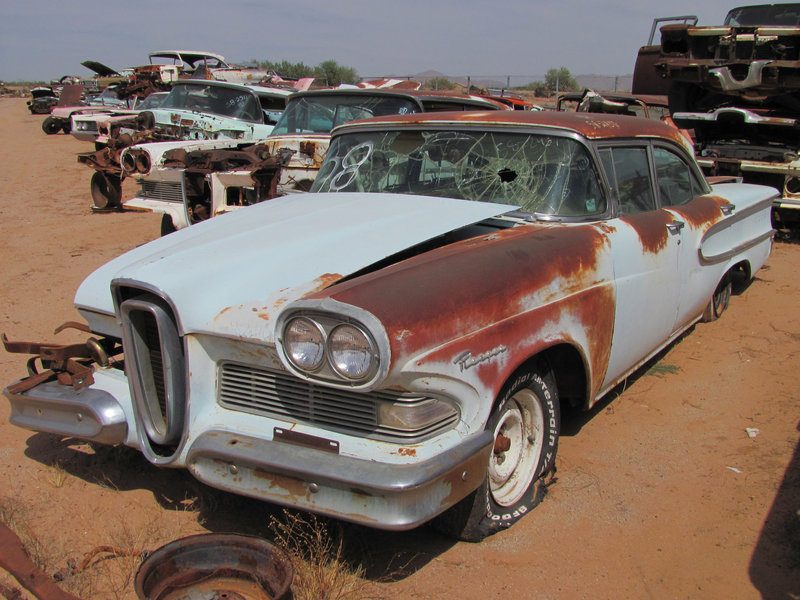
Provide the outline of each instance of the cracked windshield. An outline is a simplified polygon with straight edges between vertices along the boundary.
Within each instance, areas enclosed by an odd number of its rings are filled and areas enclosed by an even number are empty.
[[[314,184],[313,191],[338,192],[387,192],[447,197],[518,206],[525,212],[566,217],[586,217],[603,213],[606,206],[590,156],[584,147],[572,139],[555,136],[473,131],[405,131],[352,133],[335,138]]]

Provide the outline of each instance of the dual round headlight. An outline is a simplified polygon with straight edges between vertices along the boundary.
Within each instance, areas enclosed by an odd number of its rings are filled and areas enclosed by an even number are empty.
[[[151,162],[149,154],[146,151],[139,148],[133,148],[123,153],[121,160],[121,165],[124,172],[128,175],[132,175],[135,173],[139,173],[144,174],[148,173],[151,167]]]
[[[350,380],[362,380],[373,372],[377,362],[377,353],[370,337],[358,326],[348,323],[331,324],[318,322],[307,317],[296,317],[289,320],[284,328],[283,343],[287,357],[296,368],[305,372],[322,374],[330,368],[337,376]]]

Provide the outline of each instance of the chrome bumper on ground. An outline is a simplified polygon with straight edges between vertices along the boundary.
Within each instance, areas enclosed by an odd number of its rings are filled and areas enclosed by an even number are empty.
[[[70,387],[61,385],[56,382],[48,382],[22,393],[10,393],[8,387],[2,391],[11,404],[10,424],[32,430],[70,436],[106,444],[119,444],[125,441],[127,433],[127,424],[124,412],[118,401],[106,391],[88,388],[76,391]]]
[[[492,433],[487,431],[471,438],[455,448],[424,462],[396,465],[343,456],[335,452],[278,441],[267,441],[220,430],[213,430],[205,433],[195,440],[188,451],[187,466],[199,480],[216,488],[383,529],[399,530],[412,528],[428,520],[452,506],[480,485],[486,474],[493,438]]]

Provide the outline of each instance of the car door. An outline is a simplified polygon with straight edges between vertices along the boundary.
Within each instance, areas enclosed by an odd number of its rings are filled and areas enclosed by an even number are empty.
[[[674,217],[672,228],[678,229],[679,239],[678,258],[679,292],[674,329],[680,331],[700,314],[709,300],[709,290],[713,290],[722,275],[722,265],[702,265],[700,261],[700,250],[703,238],[710,226],[721,218],[720,211],[716,210],[716,202],[705,195],[706,190],[695,169],[677,152],[669,148],[656,145],[653,149],[656,185],[660,206]],[[728,243],[725,247],[733,247],[737,232],[734,226],[722,233]]]
[[[658,350],[674,331],[681,290],[680,264],[684,227],[670,212],[659,207],[650,146],[646,141],[637,144],[608,146],[600,149],[601,161],[611,189],[615,215],[607,223],[613,256],[616,297],[616,311],[613,337],[608,365],[602,387],[607,389]]]

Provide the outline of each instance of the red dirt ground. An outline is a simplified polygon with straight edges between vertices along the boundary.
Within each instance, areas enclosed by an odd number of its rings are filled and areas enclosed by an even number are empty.
[[[798,441],[800,362],[800,312],[798,308],[800,245],[778,241],[767,266],[718,322],[697,326],[589,414],[566,414],[558,462],[558,480],[540,508],[514,527],[479,544],[453,543],[427,528],[405,533],[388,533],[345,526],[345,544],[364,560],[364,596],[392,599],[424,598],[649,599],[800,599],[800,455]],[[154,468],[135,452],[124,448],[99,448],[9,426],[9,405],[3,398],[0,404],[0,507],[26,532],[50,574],[102,544],[147,551],[183,535],[209,530],[265,534],[271,506],[208,489],[183,472]],[[75,154],[92,147],[63,134],[45,136],[40,127],[43,117],[28,114],[24,99],[0,99],[0,263],[3,277],[0,330],[15,340],[54,341],[53,327],[79,317],[72,305],[73,293],[86,274],[109,259],[158,235],[160,219],[155,215],[134,213],[92,214],[88,186],[90,170],[76,161]],[[139,560],[133,557],[127,570],[101,571],[119,559],[100,561],[89,568],[94,575],[70,586],[84,598],[135,598],[129,578]],[[7,385],[25,374],[25,357],[0,352],[0,384]],[[127,181],[122,194],[132,196]]]

